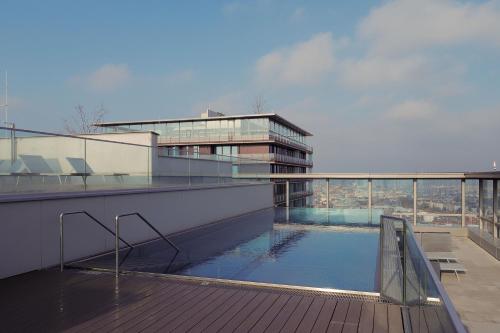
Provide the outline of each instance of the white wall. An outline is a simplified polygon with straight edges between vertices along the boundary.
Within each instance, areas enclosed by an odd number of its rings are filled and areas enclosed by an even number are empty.
[[[165,235],[219,220],[272,206],[272,184],[233,184],[221,186],[201,186],[197,188],[181,188],[131,191],[127,194],[121,194],[125,191],[69,194],[62,199],[50,198],[50,193],[43,198],[14,202],[0,202],[0,278],[57,265],[59,261],[59,213],[69,211],[86,210],[114,230],[114,217],[118,214],[139,211]],[[114,249],[114,240],[112,236],[83,216],[69,216],[65,223],[65,259],[71,260]],[[144,225],[132,218],[121,223],[121,236],[131,243],[155,238],[154,234]]]

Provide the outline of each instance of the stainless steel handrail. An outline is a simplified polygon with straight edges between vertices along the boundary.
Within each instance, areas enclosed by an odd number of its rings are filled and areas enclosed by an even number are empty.
[[[115,233],[96,218],[86,211],[83,210],[81,211],[64,212],[59,215],[60,229],[60,271],[62,272],[64,268],[64,217],[70,215],[84,214],[111,234],[116,237]],[[131,249],[134,247],[121,238],[118,239],[125,244]]]
[[[457,333],[466,333],[467,331],[464,326],[450,299],[445,290],[431,264],[415,237],[412,229],[410,224],[405,220],[407,219],[392,216],[380,215],[380,221],[382,224],[383,219],[387,219],[396,220],[402,222],[403,224],[409,232],[410,237],[412,237],[418,251],[417,255],[421,258],[424,263],[425,267],[429,274],[435,286],[444,306],[454,328]],[[406,276],[405,279],[402,283],[406,283]],[[407,264],[402,264],[405,266]]]
[[[176,250],[175,254],[171,260],[168,267],[170,266],[177,256],[180,251],[179,248],[168,239],[149,222],[138,212],[131,212],[133,213],[128,213],[115,216],[115,274],[118,278],[119,270],[119,240],[120,240],[119,233],[119,223],[121,218],[129,216],[136,216],[140,218],[143,222],[166,242]]]

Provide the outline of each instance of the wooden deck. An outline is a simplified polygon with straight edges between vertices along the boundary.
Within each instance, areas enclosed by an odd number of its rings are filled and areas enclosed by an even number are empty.
[[[33,272],[0,281],[0,296],[1,332],[53,332],[57,331],[78,332],[151,332],[155,331],[194,332],[404,332],[401,308],[395,305],[295,292],[194,283],[141,275],[121,275],[117,283],[113,274],[70,270],[63,273],[56,271]],[[412,325],[422,322],[427,331],[424,316],[420,318],[417,312],[418,321],[412,320]],[[442,331],[437,320],[433,325],[437,323],[437,331]],[[430,316],[436,316],[435,312],[429,311]]]

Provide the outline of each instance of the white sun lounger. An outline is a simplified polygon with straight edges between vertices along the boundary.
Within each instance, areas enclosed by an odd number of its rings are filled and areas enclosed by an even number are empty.
[[[431,261],[438,261],[453,262],[457,262],[457,258],[454,253],[450,252],[426,252],[426,254],[427,258]]]
[[[467,271],[464,266],[460,263],[455,262],[453,263],[448,262],[444,263],[439,263],[441,272],[454,272],[456,276],[459,280],[458,273],[466,273]]]

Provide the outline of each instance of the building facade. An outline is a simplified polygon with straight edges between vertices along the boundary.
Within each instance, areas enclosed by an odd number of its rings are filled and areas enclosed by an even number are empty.
[[[198,118],[193,118],[161,120],[108,122],[96,124],[108,132],[131,131],[155,131],[158,135],[158,144],[163,154],[171,156],[182,156],[191,155],[196,157],[216,154],[224,157],[237,157],[240,162],[238,176],[251,178],[252,176],[279,173],[310,173],[313,166],[313,149],[308,143],[308,138],[312,134],[278,115],[273,113],[230,116],[208,110]],[[309,194],[307,183],[303,181],[299,181],[290,185],[290,193],[296,202]],[[285,199],[285,184],[276,180],[275,187],[275,204],[281,204]]]

